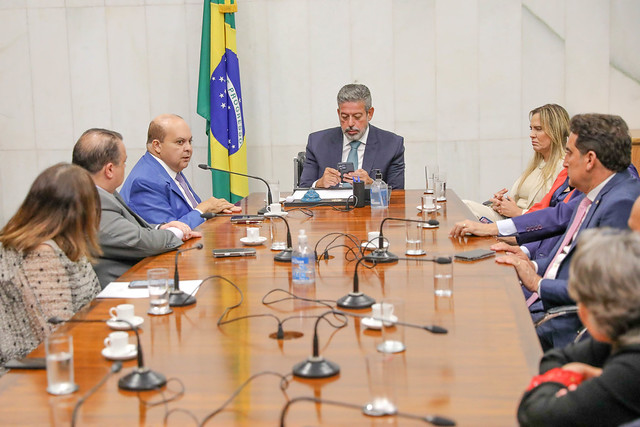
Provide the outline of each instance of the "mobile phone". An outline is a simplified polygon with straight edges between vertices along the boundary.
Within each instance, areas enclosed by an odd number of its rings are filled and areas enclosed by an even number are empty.
[[[351,162],[340,162],[337,164],[337,168],[341,175],[344,175],[345,173],[354,172],[354,164]]]
[[[235,215],[230,218],[231,223],[236,224],[253,224],[262,223],[264,220],[264,216],[260,215]]]
[[[46,362],[45,358],[41,357],[33,357],[35,358],[12,359],[6,362],[5,368],[10,369],[46,369]]]
[[[486,224],[490,224],[494,222],[493,221],[484,216],[483,216],[479,218],[479,222]]]
[[[147,288],[148,286],[148,281],[146,280],[134,280],[129,283],[128,288],[134,289],[143,288]],[[169,287],[173,287],[174,280],[173,279],[169,279],[168,281],[168,285]]]
[[[226,249],[216,249],[212,250],[212,255],[213,253],[214,258],[231,257],[237,257],[256,256],[256,250],[252,248],[228,248]]]
[[[482,259],[493,256],[495,255],[495,251],[490,250],[486,249],[474,249],[476,250],[471,250],[458,253],[454,255],[456,259],[464,261],[473,261]]]

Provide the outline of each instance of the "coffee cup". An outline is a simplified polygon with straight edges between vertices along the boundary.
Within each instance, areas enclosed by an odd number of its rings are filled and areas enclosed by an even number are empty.
[[[246,230],[246,234],[247,240],[251,241],[255,241],[259,240],[260,236],[259,232],[260,230],[259,228],[255,227],[248,227]]]
[[[282,207],[280,203],[272,203],[266,207],[267,212],[273,214],[281,214],[282,212]]]
[[[110,333],[108,337],[104,341],[105,347],[109,349],[112,354],[121,354],[127,351],[128,341],[129,336],[127,332],[118,331]]]
[[[134,304],[121,304],[110,308],[109,312],[111,316],[112,320],[125,320],[131,322],[134,318]]]
[[[375,244],[377,243],[377,240],[380,235],[380,232],[378,231],[371,231],[373,232],[368,232],[367,237],[368,242]]]
[[[434,196],[429,194],[430,195],[423,195],[422,198],[422,210],[425,211],[429,212],[430,211],[434,211],[436,208],[435,202],[435,198]]]
[[[376,303],[371,306],[372,312],[371,317],[377,320],[383,320],[387,321],[391,319],[392,314],[393,316],[394,308],[393,304],[389,303]]]

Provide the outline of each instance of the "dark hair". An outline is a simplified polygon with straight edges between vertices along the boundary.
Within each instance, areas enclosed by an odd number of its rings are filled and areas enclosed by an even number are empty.
[[[580,114],[573,117],[570,124],[570,128],[571,132],[577,135],[576,146],[580,153],[584,155],[589,151],[593,151],[604,167],[615,172],[620,172],[626,169],[630,165],[631,159],[631,139],[628,127],[624,120],[620,117],[615,115],[597,114]]]
[[[111,163],[119,165],[122,159],[121,158],[118,142],[123,140],[122,135],[117,132],[105,129],[93,128],[84,132],[80,137],[74,147],[72,157],[72,163],[80,166],[88,171],[89,173],[94,174],[101,170],[106,164]]]
[[[26,254],[44,242],[52,238],[71,260],[76,261],[85,255],[90,260],[101,253],[98,237],[101,209],[100,201],[96,186],[88,172],[79,166],[63,163],[59,163],[44,170],[35,180],[21,206],[0,232],[0,242],[6,247]]]

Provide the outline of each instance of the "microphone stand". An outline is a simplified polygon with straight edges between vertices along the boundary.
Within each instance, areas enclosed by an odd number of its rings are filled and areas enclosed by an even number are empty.
[[[292,256],[292,238],[288,222],[284,216],[273,216],[269,218],[272,220],[277,217],[283,220],[286,226],[287,232],[287,248],[283,250],[274,256],[274,260],[281,262],[286,262],[290,263]]]
[[[193,295],[189,295],[179,289],[179,281],[178,258],[181,253],[195,249],[201,250],[203,247],[203,243],[199,243],[191,248],[176,251],[175,259],[174,280],[173,288],[170,293],[169,300],[169,305],[172,307],[180,307],[195,304],[196,300]]]
[[[261,181],[266,185],[267,189],[267,206],[273,203],[271,190],[269,185],[266,180],[257,176],[250,175],[222,169],[214,168],[206,164],[199,164],[198,167],[204,170],[217,171],[226,173],[250,178],[257,179]],[[257,211],[259,215],[263,215],[266,211],[266,206],[261,209]]]
[[[367,258],[360,258],[357,262],[354,270],[353,289],[349,294],[337,300],[337,306],[342,308],[353,309],[363,309],[371,307],[375,303],[375,299],[359,291],[358,266]],[[377,263],[373,260],[373,266]]]
[[[440,224],[437,220],[431,219],[426,221],[422,220],[416,220],[401,218],[385,217],[380,224],[380,231],[378,241],[378,247],[365,257],[366,261],[381,263],[389,263],[398,261],[398,256],[384,249],[383,226],[387,220],[393,220],[397,221],[421,223],[435,226]]]

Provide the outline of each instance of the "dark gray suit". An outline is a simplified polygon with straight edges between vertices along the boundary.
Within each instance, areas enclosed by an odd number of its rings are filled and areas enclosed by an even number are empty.
[[[144,258],[172,250],[180,246],[183,242],[169,230],[159,230],[145,221],[131,210],[117,192],[111,194],[98,186],[101,203],[101,215],[99,235],[100,243],[103,253],[94,269],[103,288],[111,281],[115,280],[135,264]]]

